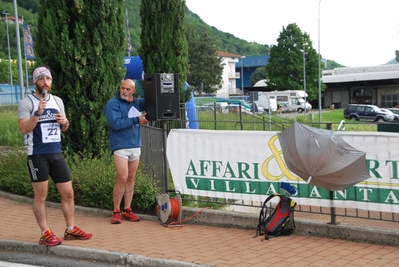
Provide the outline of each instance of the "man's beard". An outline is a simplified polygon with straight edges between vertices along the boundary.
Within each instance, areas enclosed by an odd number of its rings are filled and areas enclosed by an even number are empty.
[[[125,100],[127,101],[131,101],[132,100],[132,96],[128,97],[130,96],[125,96],[121,95],[120,97]]]
[[[37,87],[37,90],[39,94],[43,94],[43,90],[47,90],[47,92],[48,94],[51,90],[51,86],[43,86],[41,87]]]

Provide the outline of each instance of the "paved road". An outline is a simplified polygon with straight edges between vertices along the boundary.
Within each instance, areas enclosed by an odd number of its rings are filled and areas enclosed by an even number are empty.
[[[118,225],[112,225],[110,221],[111,211],[76,207],[76,222],[82,229],[93,232],[93,237],[89,240],[78,240],[64,241],[62,245],[51,248],[46,248],[37,244],[41,233],[34,218],[31,204],[22,197],[9,199],[0,196],[0,249],[10,251],[19,251],[32,253],[46,257],[56,255],[78,260],[88,260],[92,262],[99,262],[133,266],[192,267],[206,266],[221,267],[240,267],[293,266],[297,267],[336,266],[354,267],[367,266],[399,267],[399,246],[380,245],[343,240],[338,237],[353,238],[362,230],[368,242],[376,242],[379,236],[386,236],[394,241],[399,240],[397,222],[394,226],[397,232],[379,231],[366,232],[370,227],[356,227],[345,224],[330,226],[322,222],[296,219],[297,230],[293,235],[280,237],[261,242],[262,237],[254,238],[257,218],[246,214],[239,216],[232,212],[221,213],[220,211],[207,210],[183,224],[184,227],[175,229],[162,226],[157,219],[143,216],[142,221],[135,223],[124,221]],[[59,206],[49,204],[47,208],[49,224],[55,234],[62,235],[65,229],[65,224]],[[232,226],[247,220],[253,228],[244,229]],[[315,236],[316,231],[326,229],[330,238]],[[204,225],[211,222],[225,227]],[[183,218],[190,218],[184,214]]]

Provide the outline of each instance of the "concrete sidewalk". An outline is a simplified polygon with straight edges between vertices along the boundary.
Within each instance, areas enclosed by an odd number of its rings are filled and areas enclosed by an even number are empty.
[[[374,266],[394,267],[399,266],[399,246],[379,245],[305,235],[307,230],[316,231],[318,223],[300,218],[297,219],[297,230],[295,234],[262,241],[262,237],[254,238],[256,225],[256,216],[249,216],[248,223],[253,225],[253,229],[243,226],[235,227],[234,222],[239,218],[211,211],[203,212],[189,221],[181,227],[170,228],[162,226],[157,217],[141,215],[141,222],[122,221],[118,226],[110,224],[110,211],[80,207],[76,207],[75,218],[76,224],[85,231],[92,232],[93,236],[90,240],[80,241],[64,241],[60,246],[49,248],[38,245],[40,232],[32,211],[31,199],[0,192],[0,251],[11,250],[65,256],[71,258],[100,261],[129,266],[213,266],[217,267],[276,266]],[[64,219],[58,204],[48,204],[48,219],[50,227],[57,236],[61,238],[65,229]],[[330,227],[328,235],[337,235],[346,229],[345,235],[349,236],[356,231],[347,224],[340,227]],[[230,225],[234,227],[220,227],[202,224],[203,220],[208,220],[212,217],[215,225]],[[380,232],[389,236],[399,230],[387,230]],[[360,227],[366,230],[374,231],[374,228]],[[369,242],[374,242],[371,234]]]

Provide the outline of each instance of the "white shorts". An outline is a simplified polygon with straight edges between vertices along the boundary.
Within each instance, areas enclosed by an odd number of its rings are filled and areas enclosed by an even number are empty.
[[[136,160],[140,157],[141,153],[141,148],[132,148],[128,149],[119,149],[114,151],[113,154],[126,159],[130,162],[132,162]]]

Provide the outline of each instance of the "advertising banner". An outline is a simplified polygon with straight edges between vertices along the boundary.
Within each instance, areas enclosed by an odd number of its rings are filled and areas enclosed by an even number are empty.
[[[175,188],[183,194],[216,198],[255,201],[262,203],[268,195],[278,192],[282,193],[279,182],[287,182],[296,188],[297,193],[291,197],[300,205],[346,208],[355,208],[374,211],[399,212],[399,176],[398,172],[399,152],[399,135],[395,133],[381,132],[337,132],[339,136],[352,146],[366,152],[366,164],[370,178],[344,190],[330,191],[320,187],[310,185],[289,170],[285,164],[277,134],[279,132],[267,131],[219,131],[205,130],[175,129],[170,132],[167,139],[167,157]]]
[[[35,59],[35,54],[33,48],[34,46],[32,36],[29,28],[27,24],[23,23],[23,27],[24,45],[25,55],[25,59]]]

